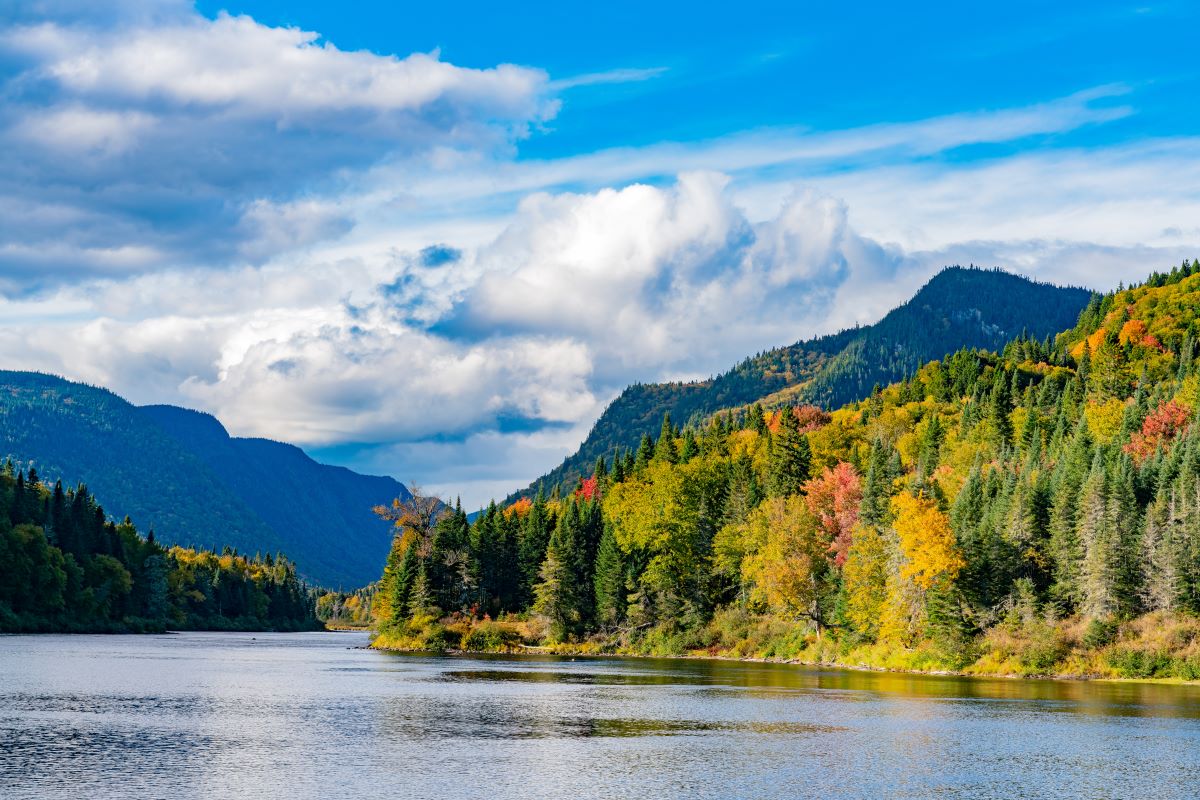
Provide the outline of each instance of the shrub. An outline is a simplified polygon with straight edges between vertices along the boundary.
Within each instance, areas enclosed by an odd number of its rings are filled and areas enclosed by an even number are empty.
[[[1119,624],[1114,620],[1093,619],[1087,626],[1082,639],[1083,645],[1088,648],[1099,649],[1115,641],[1119,630]]]
[[[425,637],[424,645],[426,649],[437,652],[442,652],[455,648],[462,640],[461,635],[439,624],[434,624],[429,630]]]
[[[1120,677],[1137,678],[1167,677],[1172,676],[1174,663],[1170,656],[1164,653],[1126,648],[1114,648],[1105,654],[1105,664]]]
[[[467,635],[462,639],[462,648],[469,651],[490,652],[510,652],[520,649],[522,638],[520,632],[510,626],[490,621],[484,621],[473,627]]]

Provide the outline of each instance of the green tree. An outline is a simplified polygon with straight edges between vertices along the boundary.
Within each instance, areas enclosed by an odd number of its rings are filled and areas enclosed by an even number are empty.
[[[804,483],[808,480],[811,463],[811,450],[807,439],[800,431],[798,421],[792,408],[787,406],[782,411],[778,431],[772,438],[771,443],[769,477],[768,482],[771,495],[777,497],[786,497],[802,492]]]

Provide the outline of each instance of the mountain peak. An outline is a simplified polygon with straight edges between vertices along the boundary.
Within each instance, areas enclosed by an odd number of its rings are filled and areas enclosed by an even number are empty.
[[[664,413],[681,423],[759,402],[769,405],[810,403],[831,409],[868,396],[875,384],[888,385],[925,364],[961,348],[997,349],[1024,331],[1040,338],[1073,326],[1092,295],[1088,290],[1051,285],[998,269],[953,265],[940,270],[913,297],[871,325],[859,326],[764,352],[744,360],[725,373],[707,381],[688,383],[635,383],[621,393],[604,412],[578,450],[555,469],[509,499],[534,493],[537,486],[569,485],[589,471],[598,456],[610,457],[615,449],[634,449],[644,434],[657,435]]]

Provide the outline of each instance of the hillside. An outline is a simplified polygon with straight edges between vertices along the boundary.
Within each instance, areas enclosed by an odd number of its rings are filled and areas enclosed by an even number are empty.
[[[448,647],[504,651],[539,644],[558,652],[725,655],[966,673],[1200,679],[1200,362],[1194,357],[1200,328],[1200,262],[1187,262],[1140,285],[1091,299],[1072,328],[1046,339],[1016,338],[995,352],[963,348],[854,403],[821,415],[788,406],[770,414],[718,415],[702,426],[674,430],[591,476],[569,495],[491,508],[471,524],[459,510],[397,542],[376,595],[381,647]],[[420,560],[464,545],[470,550],[472,583]]]
[[[705,381],[631,385],[608,406],[578,450],[556,468],[510,499],[534,494],[538,487],[572,486],[579,477],[589,473],[598,456],[610,457],[616,449],[634,449],[644,435],[657,434],[664,414],[669,412],[677,424],[762,400],[769,408],[784,403],[810,403],[829,409],[867,397],[876,384],[887,385],[913,372],[925,363],[961,348],[996,349],[1023,332],[1038,340],[1072,326],[1091,295],[1084,289],[1057,287],[1001,271],[956,267],[944,268],[910,299],[873,325],[851,329],[768,351],[747,359],[725,373]]]
[[[343,468],[320,465],[295,446],[265,440],[233,438],[211,415],[168,406],[136,407],[109,391],[35,373],[0,371],[0,454],[23,465],[34,464],[44,480],[80,481],[105,500],[106,509],[118,518],[129,515],[144,529],[153,529],[159,541],[208,548],[229,545],[246,554],[286,552],[306,579],[326,586],[361,586],[375,579],[390,542],[390,527],[372,514],[371,506],[408,493],[402,485],[390,478],[359,475]]]

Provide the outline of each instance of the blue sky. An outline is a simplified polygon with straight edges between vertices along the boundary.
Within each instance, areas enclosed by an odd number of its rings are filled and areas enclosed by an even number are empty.
[[[234,433],[295,441],[323,459],[417,483],[476,505],[526,484],[571,452],[610,399],[628,382],[701,377],[721,371],[751,352],[880,317],[947,263],[996,265],[1046,280],[1108,288],[1200,254],[1200,66],[1192,39],[1200,16],[1193,3],[923,4],[919,12],[892,4],[595,4],[436,4],[34,0],[0,6],[0,365],[49,371],[107,386],[139,403],[170,402],[215,412]]]
[[[1200,121],[1179,107],[1200,94],[1200,71],[1194,35],[1200,14],[1192,3],[922,3],[919,11],[907,4],[747,2],[733,8],[724,3],[478,4],[357,3],[347,6],[318,2],[201,2],[197,7],[210,17],[224,11],[250,15],[263,22],[317,31],[341,48],[403,54],[437,49],[450,63],[483,68],[506,62],[540,67],[556,80],[630,70],[656,76],[626,83],[599,83],[572,90],[546,133],[523,144],[519,157],[552,158],[618,146],[639,146],[659,141],[704,139],[766,126],[797,126],[829,130],[922,119],[952,112],[1017,106],[1064,96],[1092,86],[1123,84],[1137,90],[1139,113],[1115,125],[1075,132],[1053,144],[1096,144],[1143,136],[1194,134]]]

